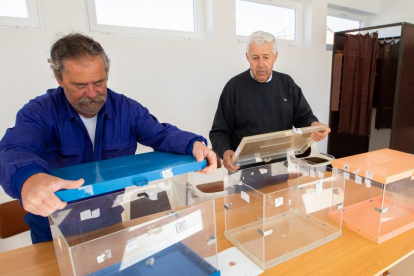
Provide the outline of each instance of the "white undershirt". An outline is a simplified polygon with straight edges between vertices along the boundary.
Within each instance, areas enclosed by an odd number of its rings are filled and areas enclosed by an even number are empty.
[[[83,116],[79,114],[79,115],[83,122],[86,128],[93,145],[93,149],[94,148],[94,144],[96,128],[97,118],[97,113],[94,117],[90,118],[83,117]]]
[[[272,77],[272,71],[271,74],[269,78],[266,82],[266,83],[271,81]],[[250,70],[251,77],[256,80],[253,75],[252,71]]]

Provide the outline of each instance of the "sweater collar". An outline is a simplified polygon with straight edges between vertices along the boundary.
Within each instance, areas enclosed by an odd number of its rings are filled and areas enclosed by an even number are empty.
[[[270,76],[266,82],[267,83],[271,81],[272,80],[272,76],[273,72],[272,74],[273,71],[272,71]],[[257,81],[253,76],[253,74],[251,70],[250,69],[250,74],[253,79]]]

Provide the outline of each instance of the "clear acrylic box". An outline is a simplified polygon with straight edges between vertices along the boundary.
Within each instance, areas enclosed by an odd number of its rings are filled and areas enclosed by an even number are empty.
[[[370,240],[379,244],[414,227],[414,156],[409,154],[388,149],[384,149],[362,154],[334,160],[333,165],[333,171],[334,177],[343,181],[345,185],[345,195],[343,207],[343,211],[335,211],[330,214],[331,218],[338,222],[342,219],[344,226]]]
[[[304,152],[313,142],[309,140],[311,132],[320,130],[303,128],[301,133],[292,132],[286,136],[287,131],[283,132],[282,139],[273,138],[265,143],[267,151],[269,145],[277,145],[278,152],[268,152],[264,155],[260,153],[261,144],[256,144],[256,153],[251,154],[256,158],[272,158],[266,162],[255,163],[247,158],[243,158],[243,148],[239,147],[239,160],[245,164],[239,171],[227,175],[224,181],[227,194],[224,199],[225,207],[225,237],[260,267],[265,270],[324,244],[341,236],[341,223],[329,219],[329,213],[342,208],[344,192],[344,183],[334,179],[328,166],[333,157],[323,156],[325,162],[313,163],[309,160],[305,161],[308,157],[296,158],[295,153],[299,154]],[[286,145],[285,151],[280,149],[280,145]]]
[[[69,203],[65,209],[57,211],[49,216],[53,239],[61,275],[221,275],[218,271],[214,201],[212,200],[189,206],[188,192],[186,187],[187,173],[194,171],[194,165],[200,165],[188,156],[171,156],[162,153],[146,154],[144,159],[150,159],[156,155],[157,159],[163,157],[162,161],[145,169],[131,169],[130,165],[142,156],[107,160],[97,162],[102,170],[95,183],[85,182],[84,189],[107,192],[94,197],[82,198]],[[85,174],[85,180],[93,179],[86,173],[91,163],[66,168],[62,171],[55,171],[55,175],[74,173]],[[129,178],[142,180],[157,179],[138,186],[132,186],[119,190],[115,183],[119,182],[122,187]],[[96,171],[90,171],[94,176],[95,180]],[[140,160],[137,164],[147,163]],[[168,175],[161,173],[169,170]],[[102,177],[105,172],[107,177]],[[124,173],[118,172],[124,169]]]

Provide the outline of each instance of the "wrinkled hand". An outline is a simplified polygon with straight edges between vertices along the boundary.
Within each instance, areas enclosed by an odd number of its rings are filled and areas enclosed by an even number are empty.
[[[226,169],[230,172],[234,172],[238,170],[240,167],[239,165],[235,166],[231,163],[231,159],[232,159],[235,153],[231,150],[228,150],[224,152],[223,157],[223,164]]]
[[[211,174],[215,172],[217,168],[217,157],[215,153],[200,141],[196,141],[193,146],[193,155],[196,159],[199,162],[205,160],[203,159],[207,159],[207,163],[209,165],[199,172],[205,174]]]
[[[326,125],[327,129],[323,132],[314,132],[311,134],[311,138],[315,141],[318,142],[323,140],[331,131],[331,129],[327,126]],[[314,122],[310,125],[312,126],[325,125],[319,122]]]
[[[33,214],[46,217],[57,210],[65,208],[68,203],[62,201],[53,193],[62,189],[73,189],[78,188],[84,184],[84,180],[80,179],[76,181],[70,181],[59,178],[43,173],[37,173],[28,178],[24,183],[21,190],[22,202],[25,210]]]

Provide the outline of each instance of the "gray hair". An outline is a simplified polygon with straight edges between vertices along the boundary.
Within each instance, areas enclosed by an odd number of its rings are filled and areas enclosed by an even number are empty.
[[[267,32],[262,31],[258,30],[260,31],[253,32],[249,37],[247,41],[246,48],[246,52],[249,53],[249,47],[252,42],[253,42],[258,45],[261,45],[267,42],[271,43],[273,46],[273,52],[274,56],[277,52],[277,49],[276,38],[271,34]]]
[[[110,61],[104,50],[100,44],[92,38],[82,34],[78,33],[72,33],[62,37],[58,40],[52,45],[50,53],[50,57],[48,60],[54,73],[57,78],[62,79],[62,75],[65,69],[64,62],[69,59],[79,59],[89,55],[93,57],[100,56],[104,63],[106,73],[108,74],[110,66]]]

